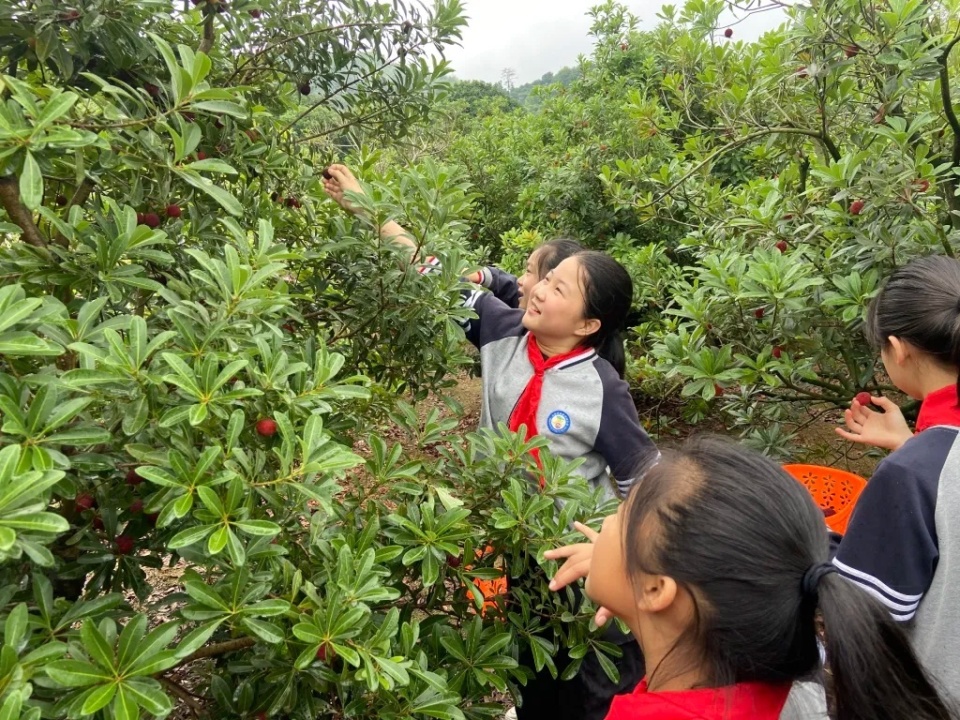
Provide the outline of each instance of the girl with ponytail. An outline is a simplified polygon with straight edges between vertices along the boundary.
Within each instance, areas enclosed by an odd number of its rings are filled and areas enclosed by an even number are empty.
[[[879,353],[891,382],[907,395],[922,402],[913,435],[897,405],[884,397],[874,397],[866,407],[855,400],[845,414],[846,428],[837,430],[846,439],[894,451],[878,465],[859,501],[833,561],[841,574],[879,600],[906,631],[919,658],[949,694],[960,699],[960,536],[957,532],[957,519],[960,509],[960,261],[941,255],[913,261],[893,273],[872,303],[866,317],[866,336]]]
[[[628,492],[633,482],[635,468],[649,466],[658,456],[657,448],[642,429],[628,385],[624,380],[624,352],[621,334],[633,297],[632,281],[626,270],[610,257],[598,252],[578,252],[553,265],[551,261],[570,246],[552,247],[545,265],[541,263],[537,273],[548,270],[535,284],[523,286],[523,307],[512,308],[493,293],[480,290],[465,292],[464,305],[473,309],[477,317],[465,323],[466,338],[479,348],[482,371],[482,408],[479,426],[495,430],[502,422],[515,432],[523,430],[528,439],[538,434],[546,439],[551,453],[568,461],[583,459],[577,471],[592,488],[599,488],[608,498]],[[517,709],[518,720],[602,720],[615,693],[632,689],[643,674],[643,660],[630,636],[609,627],[604,639],[627,646],[616,664],[620,674],[619,684],[610,682],[593,652],[584,658],[577,676],[569,681],[554,680],[546,668],[522,689],[522,703]],[[362,187],[346,166],[333,165],[327,171],[331,178],[323,180],[326,192],[346,209],[356,212],[344,193],[362,194]],[[387,222],[380,230],[381,236],[417,250],[409,235],[397,222]],[[532,657],[521,664],[532,665]]]
[[[840,576],[829,558],[830,547],[821,512],[803,486],[765,456],[724,440],[702,438],[690,441],[681,450],[668,453],[638,481],[616,515],[606,518],[599,533],[580,526],[591,542],[548,552],[552,559],[566,559],[550,587],[558,588],[586,576],[585,594],[629,626],[647,661],[647,675],[633,693],[615,697],[607,720],[827,720],[826,695],[817,680],[823,670],[820,639],[824,647],[836,720],[946,720],[957,716],[919,662],[906,635],[877,599]]]

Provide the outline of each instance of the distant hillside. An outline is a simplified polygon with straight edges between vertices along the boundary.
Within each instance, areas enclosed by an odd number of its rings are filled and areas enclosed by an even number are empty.
[[[565,67],[555,73],[549,71],[539,79],[535,81],[518,86],[509,91],[510,97],[521,105],[528,106],[531,104],[538,104],[530,97],[533,90],[538,87],[551,85],[558,83],[566,87],[570,85],[581,76],[579,68]]]

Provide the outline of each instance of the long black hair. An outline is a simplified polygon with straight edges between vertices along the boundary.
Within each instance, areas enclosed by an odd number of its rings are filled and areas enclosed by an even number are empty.
[[[957,395],[960,404],[960,261],[944,256],[931,256],[915,260],[894,271],[868,308],[865,329],[867,340],[877,349],[884,349],[892,336],[908,342],[933,357],[941,363],[955,368],[958,374]]]
[[[537,277],[541,279],[554,269],[564,260],[583,251],[583,246],[577,241],[571,238],[561,237],[552,239],[540,245],[537,249]]]
[[[628,574],[635,579],[639,573],[668,576],[689,592],[695,605],[695,622],[675,648],[676,655],[706,667],[708,686],[721,687],[743,682],[786,683],[811,677],[821,668],[817,623],[822,618],[828,665],[832,673],[837,720],[944,720],[955,717],[920,665],[906,635],[877,600],[830,569],[828,536],[821,511],[803,486],[769,458],[730,442],[709,437],[692,439],[680,451],[664,451],[663,458],[636,483],[624,509],[624,554]],[[650,676],[651,682],[671,661],[672,652]]]
[[[598,319],[601,325],[598,331],[584,339],[582,345],[596,348],[599,355],[611,363],[622,379],[625,372],[625,357],[622,331],[631,307],[633,295],[633,285],[631,277],[622,265],[608,255],[595,251],[582,251],[573,256],[579,261],[585,304],[585,318]]]

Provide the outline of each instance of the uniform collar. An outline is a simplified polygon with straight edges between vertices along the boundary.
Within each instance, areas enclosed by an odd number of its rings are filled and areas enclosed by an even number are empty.
[[[950,385],[929,394],[923,399],[916,423],[916,431],[921,432],[931,427],[939,425],[960,426],[960,406],[958,406],[957,385]]]
[[[791,688],[791,684],[742,683],[728,687],[670,692],[649,692],[644,679],[631,695],[616,695],[606,720],[638,720],[642,719],[659,720],[778,720],[786,703]]]

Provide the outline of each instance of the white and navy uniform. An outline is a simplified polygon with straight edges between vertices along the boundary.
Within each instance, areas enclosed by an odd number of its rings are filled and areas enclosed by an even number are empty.
[[[842,575],[882,602],[907,632],[921,662],[953,698],[960,699],[960,522],[960,410],[957,406],[957,390],[952,385],[925,397],[917,423],[918,434],[881,462],[862,493],[833,562]]]
[[[518,278],[503,270],[492,266],[482,268],[480,272],[481,278],[479,283],[510,308],[518,308],[520,297]],[[441,264],[439,258],[428,255],[418,269],[421,274],[427,274],[438,270]]]
[[[621,494],[626,494],[633,482],[636,472],[650,466],[658,456],[657,448],[641,427],[629,388],[610,363],[592,350],[546,371],[536,423],[539,435],[547,439],[550,453],[567,460],[583,458],[585,462],[575,471],[595,487],[602,487],[607,498],[613,496],[612,476]],[[495,429],[499,423],[508,424],[515,407],[534,372],[527,354],[527,331],[522,325],[523,310],[511,308],[489,292],[475,291],[466,294],[465,305],[474,309],[478,317],[465,323],[466,336],[480,351],[484,379],[480,427]]]

